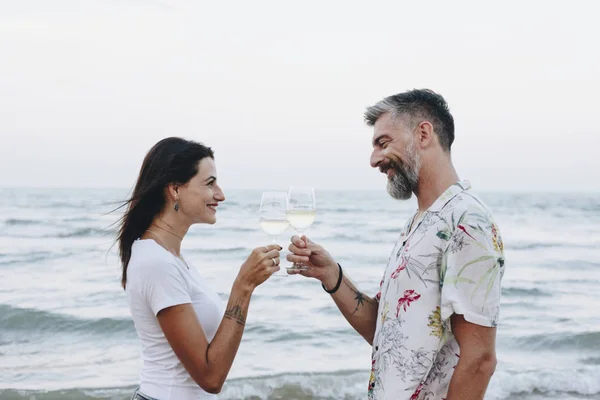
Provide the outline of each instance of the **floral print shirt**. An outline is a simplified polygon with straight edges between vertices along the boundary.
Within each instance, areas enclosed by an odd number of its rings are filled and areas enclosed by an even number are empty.
[[[368,400],[442,400],[446,397],[450,381],[460,354],[459,347],[451,329],[450,318],[452,314],[461,314],[468,322],[494,328],[499,320],[500,284],[504,270],[504,250],[499,230],[487,206],[471,191],[469,182],[461,181],[448,188],[418,220],[412,219],[405,226],[393,250],[376,298],[379,302],[377,324],[373,344],[372,367],[368,391]]]

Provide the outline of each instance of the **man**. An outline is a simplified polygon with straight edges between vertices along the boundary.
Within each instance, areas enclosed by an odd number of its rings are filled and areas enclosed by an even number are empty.
[[[414,192],[418,201],[418,210],[406,223],[392,252],[377,295],[372,298],[360,292],[326,250],[306,237],[293,236],[288,260],[306,265],[307,270],[290,272],[319,279],[351,326],[373,347],[371,374],[368,389],[368,399],[421,400],[482,400],[496,365],[495,340],[500,300],[500,284],[504,269],[504,254],[501,236],[488,208],[472,191],[467,181],[460,181],[451,159],[451,148],[454,138],[454,122],[443,97],[429,90],[413,90],[386,98],[365,111],[365,122],[374,128],[371,166],[388,175],[388,194],[397,199],[409,199]]]

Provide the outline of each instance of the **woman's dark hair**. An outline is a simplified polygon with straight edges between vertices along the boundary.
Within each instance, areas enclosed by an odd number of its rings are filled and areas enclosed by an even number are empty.
[[[198,173],[198,162],[207,157],[215,159],[212,149],[199,143],[175,137],[169,137],[160,141],[152,147],[145,157],[138,176],[132,195],[121,207],[127,206],[127,210],[119,222],[119,229],[117,239],[122,267],[122,275],[121,284],[125,289],[127,280],[127,269],[131,256],[131,251],[134,241],[141,237],[151,224],[153,220],[162,210],[166,204],[165,189],[169,184],[183,185]]]

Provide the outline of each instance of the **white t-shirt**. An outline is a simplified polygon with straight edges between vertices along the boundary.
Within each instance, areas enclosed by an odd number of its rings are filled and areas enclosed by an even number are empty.
[[[126,292],[130,309],[136,330],[141,343],[142,366],[140,391],[146,395],[161,400],[183,400],[216,399],[216,395],[205,392],[190,376],[170,346],[161,329],[156,317],[159,311],[168,307],[181,304],[192,304],[209,342],[213,339],[223,316],[223,304],[216,292],[211,289],[193,266],[188,263],[189,270],[183,262],[152,240],[138,240],[133,243],[131,257],[127,271]]]

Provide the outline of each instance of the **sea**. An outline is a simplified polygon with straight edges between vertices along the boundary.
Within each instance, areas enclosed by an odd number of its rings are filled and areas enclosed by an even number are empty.
[[[128,399],[139,382],[140,346],[120,283],[120,267],[114,242],[119,211],[110,212],[128,195],[128,189],[0,189],[0,400],[41,400]],[[503,281],[501,317],[497,333],[498,366],[487,391],[485,400],[600,399],[600,193],[480,193],[481,198],[491,207],[504,238],[506,251],[506,270]],[[366,399],[370,365],[370,346],[349,326],[318,282],[301,276],[273,277],[257,288],[252,299],[243,342],[219,399]],[[362,291],[375,295],[389,255],[403,225],[416,209],[415,199],[402,202],[391,199],[384,190],[378,191],[316,191],[317,219],[306,235],[325,246]],[[183,254],[225,301],[240,266],[253,248],[270,243],[270,238],[259,229],[260,190],[226,191],[227,201],[219,207],[217,224],[193,226],[183,242]],[[291,229],[276,239],[286,249],[293,233]]]

